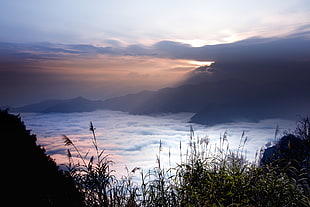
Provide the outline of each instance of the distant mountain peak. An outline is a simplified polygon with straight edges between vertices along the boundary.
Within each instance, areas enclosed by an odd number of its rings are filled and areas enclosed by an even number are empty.
[[[34,112],[43,113],[60,112],[64,113],[79,112],[86,112],[98,110],[103,108],[102,104],[103,102],[99,100],[100,101],[95,101],[87,99],[81,96],[78,96],[78,97],[70,99],[52,99],[33,104],[27,105],[20,107],[11,109],[13,110],[11,111],[22,112]]]
[[[81,96],[77,96],[79,97],[76,97],[69,100],[75,100],[79,101],[80,100],[85,101],[89,101],[91,100],[84,98],[86,97]]]
[[[219,123],[237,121],[255,121],[268,118],[286,118],[296,114],[308,114],[310,96],[305,92],[293,93],[289,93],[283,89],[283,84],[277,84],[273,83],[267,84],[252,84],[246,81],[235,78],[216,80],[208,80],[195,78],[186,84],[173,88],[163,88],[156,91],[142,91],[138,93],[121,96],[107,99],[103,101],[98,100],[96,101],[87,99],[81,96],[75,98],[64,100],[50,100],[17,108],[13,111],[22,112],[33,112],[46,113],[59,112],[63,113],[80,112],[88,112],[102,109],[122,111],[137,114],[149,115],[154,114],[169,113],[190,112],[196,114],[191,118],[191,122],[211,125],[215,123]],[[298,85],[289,91],[298,91]],[[299,85],[303,86],[303,82]]]

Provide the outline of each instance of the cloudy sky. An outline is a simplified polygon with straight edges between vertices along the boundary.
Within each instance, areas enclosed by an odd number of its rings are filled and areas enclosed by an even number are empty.
[[[64,1],[58,0],[50,1],[30,0],[26,1],[10,0],[1,0],[1,41],[34,42],[73,43],[102,44],[151,44],[163,40],[181,41],[190,43],[196,46],[207,44],[213,44],[221,42],[230,42],[257,35],[269,36],[274,35],[281,35],[294,31],[297,27],[309,23],[309,13],[310,3],[306,0],[288,0],[284,2],[279,0],[265,1],[266,0],[254,1],[228,0],[213,1],[203,0],[184,1],[180,0],[163,1],[159,0],[153,1],[133,0],[129,1],[125,0],[110,1],[106,0],[68,0]]]
[[[244,74],[244,68],[250,65],[245,63],[240,67],[235,67],[245,62],[255,65],[264,62],[269,72],[271,65],[283,66],[283,60],[291,60],[284,65],[291,65],[283,71],[290,71],[282,77],[288,77],[293,64],[298,66],[300,74],[296,81],[303,78],[310,73],[305,69],[309,64],[309,60],[310,2],[306,0],[275,0],[243,1],[235,0],[217,1],[199,0],[187,1],[151,1],[133,0],[129,1],[85,0],[48,1],[30,0],[26,1],[10,0],[1,0],[0,13],[0,105],[20,105],[50,98],[70,98],[81,95],[93,99],[102,99],[113,96],[146,89],[154,90],[163,87],[172,86],[183,81],[188,73],[196,67],[214,62],[221,69],[216,76],[218,79],[221,75],[229,77]],[[227,71],[227,65],[234,66],[237,70]],[[252,74],[258,74],[258,69]]]

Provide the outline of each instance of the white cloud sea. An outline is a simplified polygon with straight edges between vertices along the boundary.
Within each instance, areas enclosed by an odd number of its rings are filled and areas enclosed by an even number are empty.
[[[211,145],[215,146],[215,143],[219,142],[219,136],[227,132],[229,144],[231,149],[238,149],[241,136],[244,130],[247,141],[245,148],[247,158],[251,161],[254,161],[256,152],[267,143],[274,140],[276,126],[279,125],[280,133],[286,130],[295,128],[295,121],[276,119],[263,120],[257,123],[242,122],[209,126],[187,123],[193,114],[189,113],[169,114],[154,116],[131,115],[123,112],[104,110],[99,111],[80,113],[52,113],[48,114],[28,113],[21,114],[22,119],[30,130],[37,135],[37,143],[45,147],[47,154],[51,155],[54,160],[59,164],[68,162],[66,155],[66,148],[63,142],[63,135],[68,136],[84,155],[92,146],[92,135],[88,125],[92,121],[96,129],[97,140],[100,148],[105,150],[105,153],[110,154],[110,159],[114,161],[113,169],[115,169],[117,175],[126,175],[125,166],[130,170],[136,167],[140,167],[145,170],[156,166],[156,156],[159,152],[159,144],[161,139],[162,144],[161,159],[164,166],[169,169],[169,148],[171,153],[171,166],[180,163],[180,154],[179,145],[181,140],[183,151],[189,140],[189,132],[191,124],[195,132],[195,136],[203,137],[208,136],[210,140]]]

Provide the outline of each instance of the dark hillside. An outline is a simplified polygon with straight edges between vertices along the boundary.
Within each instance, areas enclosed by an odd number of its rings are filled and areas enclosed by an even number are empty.
[[[45,154],[44,148],[36,144],[36,136],[30,133],[30,130],[26,130],[26,128],[19,116],[10,114],[6,111],[0,111],[0,135],[2,143],[2,158],[4,161],[2,168],[4,181],[2,185],[3,189],[3,192],[5,192],[3,204],[11,206],[82,206],[82,199],[75,186],[71,178],[59,171],[55,163],[50,157]]]

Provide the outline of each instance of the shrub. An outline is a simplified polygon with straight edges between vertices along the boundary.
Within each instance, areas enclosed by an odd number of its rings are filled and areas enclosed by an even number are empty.
[[[69,161],[68,168],[80,191],[84,195],[85,206],[198,206],[310,206],[309,197],[309,190],[301,185],[309,182],[309,172],[303,168],[297,169],[292,165],[283,164],[283,159],[278,156],[271,163],[266,163],[261,167],[254,163],[249,163],[245,158],[244,147],[248,138],[242,133],[239,146],[235,152],[230,150],[226,131],[220,138],[220,145],[211,150],[208,138],[195,137],[194,130],[190,128],[189,142],[185,159],[180,146],[180,163],[174,168],[166,169],[161,166],[161,157],[162,143],[160,142],[157,158],[157,166],[146,173],[139,168],[135,168],[131,171],[127,170],[128,174],[120,179],[116,179],[110,167],[112,162],[104,152],[98,150],[94,126],[90,122],[90,130],[93,136],[94,156],[82,156],[78,149],[68,137],[64,136],[65,145],[71,147],[76,151],[77,157],[80,161],[74,164],[70,150],[68,154]],[[286,136],[279,143],[294,144],[293,136]],[[141,172],[141,181],[137,183],[131,179],[137,172]],[[300,156],[294,151],[288,151],[285,156]],[[299,176],[292,176],[289,171]]]
[[[220,145],[211,149],[208,137],[200,138],[196,136],[191,126],[190,131],[189,142],[186,154],[182,155],[182,146],[180,142],[180,163],[174,168],[165,169],[161,164],[162,143],[159,144],[157,159],[157,166],[146,173],[137,167],[132,170],[127,170],[127,175],[117,179],[112,168],[113,163],[103,149],[99,150],[94,125],[90,122],[93,150],[83,155],[69,137],[64,135],[63,139],[67,150],[68,162],[66,171],[59,171],[54,161],[46,155],[44,148],[36,145],[36,137],[26,129],[19,116],[12,115],[5,111],[0,111],[0,127],[5,146],[12,146],[12,152],[6,165],[4,177],[9,185],[5,186],[3,190],[9,194],[5,198],[7,203],[14,204],[49,206],[96,206],[112,207],[125,206],[129,207],[146,206],[240,206],[310,206],[309,170],[309,141],[310,123],[308,118],[304,119],[297,123],[297,127],[294,134],[286,134],[273,146],[266,149],[259,165],[255,163],[249,163],[245,158],[244,147],[248,138],[242,133],[239,146],[235,152],[230,150],[226,131],[220,138]],[[133,178],[139,171],[141,175],[141,182],[134,182]]]
[[[100,206],[104,207],[111,206],[112,200],[108,198],[112,196],[113,191],[111,191],[115,178],[112,174],[113,170],[110,169],[112,161],[108,159],[108,155],[104,155],[104,150],[99,151],[95,133],[95,129],[91,121],[90,123],[90,130],[93,135],[92,141],[95,151],[96,155],[88,157],[88,152],[86,155],[82,156],[79,150],[75,144],[65,135],[63,136],[65,145],[69,147],[72,146],[75,151],[76,152],[80,162],[75,163],[69,148],[67,150],[67,154],[69,161],[67,168],[75,182],[80,192],[83,196],[84,200],[86,206]]]
[[[294,181],[301,191],[309,197],[310,195],[310,150],[309,139],[310,125],[309,118],[303,118],[297,123],[297,127],[294,134],[290,133],[285,133],[285,135],[275,143],[275,145],[266,149],[261,160],[260,164],[264,169],[271,168],[279,174],[284,174]]]

